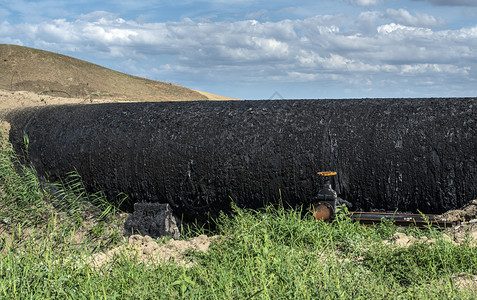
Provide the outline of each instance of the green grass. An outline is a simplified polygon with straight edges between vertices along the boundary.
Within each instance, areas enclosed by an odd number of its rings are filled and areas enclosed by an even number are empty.
[[[207,253],[193,252],[187,253],[197,264],[188,268],[171,263],[153,264],[138,263],[134,258],[124,255],[97,268],[87,263],[92,254],[114,246],[123,241],[117,228],[113,226],[118,212],[108,205],[101,194],[86,194],[78,175],[73,175],[64,182],[46,185],[40,183],[33,169],[20,165],[10,147],[1,149],[0,160],[0,250],[0,299],[395,299],[476,299],[476,291],[457,288],[451,276],[457,274],[477,274],[477,250],[468,244],[454,245],[441,238],[442,233],[432,228],[426,230],[408,229],[407,234],[438,239],[434,244],[416,244],[408,248],[397,248],[382,243],[398,230],[389,222],[373,227],[362,226],[341,214],[331,223],[315,221],[310,214],[301,211],[270,206],[258,211],[236,208],[231,215],[223,215],[216,220],[216,233],[223,237],[212,243]],[[85,233],[80,241],[74,239],[80,230]],[[197,229],[184,233],[187,237],[202,229]]]

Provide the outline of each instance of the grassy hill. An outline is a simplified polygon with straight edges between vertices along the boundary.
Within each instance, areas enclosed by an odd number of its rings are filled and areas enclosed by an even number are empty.
[[[0,44],[0,89],[15,91],[28,91],[55,96],[82,98],[109,98],[138,101],[185,100],[226,100],[231,98],[199,92],[175,84],[156,81],[125,74],[105,68],[101,66],[67,56],[51,52],[20,46]]]

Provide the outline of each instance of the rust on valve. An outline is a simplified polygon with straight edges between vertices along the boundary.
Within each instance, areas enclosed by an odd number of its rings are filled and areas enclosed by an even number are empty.
[[[332,215],[332,209],[328,203],[319,203],[318,205],[313,208],[313,215],[316,220],[325,220],[325,221],[330,219]]]

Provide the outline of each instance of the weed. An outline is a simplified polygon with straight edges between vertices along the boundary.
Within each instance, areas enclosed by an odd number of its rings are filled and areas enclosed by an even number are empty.
[[[29,156],[29,147],[30,143],[28,135],[25,133],[24,132],[23,139],[24,145],[26,156],[27,160]]]
[[[14,240],[20,242],[27,236],[36,236],[37,239],[47,234],[49,239],[60,245],[66,239],[79,230],[90,230],[82,227],[95,227],[91,231],[93,239],[101,239],[114,238],[114,242],[108,242],[105,244],[116,244],[121,233],[114,233],[118,229],[113,229],[114,226],[106,225],[105,220],[112,222],[119,211],[115,205],[108,202],[102,192],[91,194],[86,192],[80,176],[75,172],[70,173],[65,179],[54,183],[40,181],[34,169],[30,166],[21,164],[11,145],[8,143],[0,149],[0,215],[2,219],[2,228],[11,233]],[[24,135],[25,154],[29,149],[29,136]],[[37,229],[47,226],[47,233]],[[124,194],[118,203],[125,200]]]
[[[105,228],[105,224],[104,221],[101,221],[98,223],[90,229],[91,233],[96,237],[98,238],[102,236],[104,233]]]

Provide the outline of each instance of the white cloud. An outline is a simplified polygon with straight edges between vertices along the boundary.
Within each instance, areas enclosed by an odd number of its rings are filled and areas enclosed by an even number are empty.
[[[469,73],[470,67],[458,67],[454,65],[444,64],[417,64],[413,65],[405,65],[401,66],[401,74],[412,74],[435,73],[442,73],[455,74],[468,75]]]
[[[391,24],[387,24],[377,27],[377,32],[381,34],[386,34],[397,33],[405,35],[409,33],[423,32],[426,33],[431,34],[432,30],[428,29],[418,28],[410,26],[400,25],[402,24],[389,23]]]
[[[416,13],[415,16],[411,15],[407,10],[403,9],[396,10],[394,9],[387,9],[384,15],[387,18],[401,24],[418,27],[436,27],[444,25],[444,21],[442,19],[431,16],[426,14],[420,13]]]
[[[346,2],[347,2],[354,5],[366,7],[371,6],[376,6],[382,3],[384,1],[382,0],[346,0]]]
[[[375,34],[380,25],[376,24],[383,24],[389,26],[392,24],[397,24],[404,27],[432,28],[437,27],[441,27],[445,25],[444,20],[427,14],[419,13],[412,14],[408,11],[404,9],[388,9],[384,12],[378,11],[366,11],[361,13],[356,17],[355,24],[356,30],[363,34]]]
[[[410,1],[428,2],[435,5],[446,6],[477,6],[477,2],[474,0],[412,0]]]
[[[384,12],[364,12],[354,19],[344,15],[320,15],[299,20],[286,20],[275,22],[261,22],[254,20],[231,22],[197,22],[187,19],[177,22],[145,23],[121,19],[117,15],[104,12],[96,12],[71,21],[60,19],[28,24],[11,24],[5,21],[0,24],[0,42],[23,44],[72,55],[76,52],[96,53],[96,57],[119,58],[135,73],[147,74],[148,67],[155,74],[185,76],[208,76],[221,80],[233,78],[255,83],[260,82],[278,81],[287,82],[334,81],[341,84],[364,86],[372,82],[385,86],[391,82],[407,82],[412,75],[416,77],[413,83],[433,81],[442,83],[447,80],[467,82],[476,77],[477,59],[477,26],[453,30],[434,30],[442,21],[429,15],[416,13],[412,14],[405,10],[388,10]],[[150,65],[154,60],[169,56],[166,62]]]

